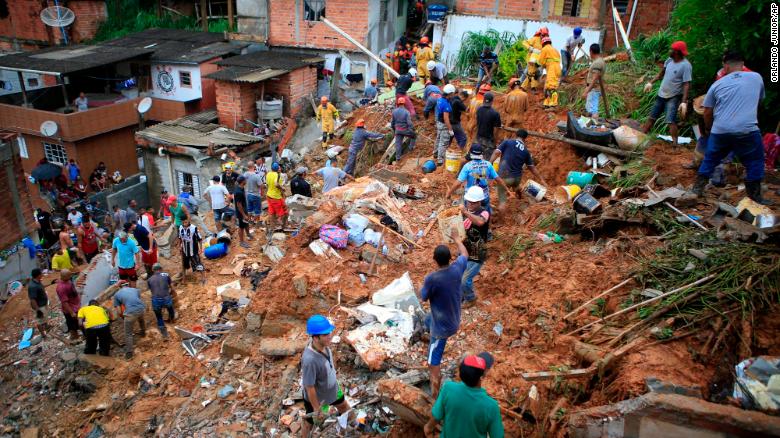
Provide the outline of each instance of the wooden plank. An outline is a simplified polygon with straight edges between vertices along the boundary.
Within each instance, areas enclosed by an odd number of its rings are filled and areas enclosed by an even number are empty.
[[[623,286],[629,282],[633,280],[633,278],[629,278],[607,290],[592,298],[581,305],[562,318],[565,320],[569,318],[583,309],[590,304],[598,299],[619,288]]]
[[[388,228],[387,231],[397,236],[406,242],[418,248],[422,247],[417,243],[411,240],[399,233],[393,230]],[[381,226],[385,227],[384,226],[380,221],[368,215],[368,219],[375,224]]]
[[[563,372],[542,371],[538,372],[522,373],[521,376],[527,381],[538,381],[551,380],[557,378],[574,378],[592,376],[597,370],[596,366],[592,366],[584,369],[576,369]]]

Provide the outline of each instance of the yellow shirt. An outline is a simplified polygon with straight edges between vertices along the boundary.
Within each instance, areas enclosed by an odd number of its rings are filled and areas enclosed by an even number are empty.
[[[317,107],[317,115],[325,122],[332,122],[339,114],[338,110],[331,104],[328,102],[324,108],[322,104]]]
[[[52,257],[52,270],[59,271],[63,269],[73,269],[70,257],[67,250],[62,254],[57,254]]]
[[[561,60],[559,51],[552,46],[552,44],[548,44],[543,47],[539,56],[538,64],[546,67],[548,63],[560,63]]]
[[[280,175],[278,172],[272,171],[266,174],[267,197],[273,199],[282,199],[282,194],[280,188],[278,184]]]
[[[77,317],[84,319],[84,327],[87,329],[97,326],[105,325],[109,323],[109,318],[106,311],[103,307],[92,305],[81,307],[77,313]]]
[[[537,36],[528,39],[522,42],[522,44],[527,50],[527,56],[526,60],[533,58],[535,62],[537,56],[532,56],[534,55],[530,49],[533,48],[540,50],[542,49],[541,37]]]

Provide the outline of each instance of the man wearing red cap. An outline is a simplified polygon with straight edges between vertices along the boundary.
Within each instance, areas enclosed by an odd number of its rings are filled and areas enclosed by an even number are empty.
[[[677,114],[679,110],[680,117],[685,118],[687,111],[688,94],[692,77],[692,66],[686,58],[688,52],[686,43],[682,41],[672,42],[670,57],[665,61],[664,66],[658,74],[644,86],[644,92],[649,93],[652,89],[653,83],[663,77],[655,102],[648,119],[642,128],[645,133],[649,132],[658,118],[665,112],[666,114],[665,120],[668,125],[674,146],[678,146]]]
[[[474,438],[479,437],[504,438],[504,431],[499,406],[496,400],[489,396],[481,384],[482,378],[492,365],[492,356],[484,352],[479,355],[468,355],[460,365],[459,372],[460,382],[449,381],[444,383],[432,409],[432,417],[424,427],[425,437],[433,437],[436,424],[442,423],[442,437],[467,437]],[[487,362],[487,357],[491,363]]]

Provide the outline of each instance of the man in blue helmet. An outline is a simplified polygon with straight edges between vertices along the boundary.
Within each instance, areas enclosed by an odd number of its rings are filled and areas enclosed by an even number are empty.
[[[567,38],[565,48],[561,50],[563,65],[562,78],[566,78],[567,75],[572,66],[572,61],[577,58],[575,52],[583,47],[585,40],[582,34],[582,29],[579,27],[575,27],[573,31],[573,35]]]
[[[325,415],[331,406],[335,406],[340,414],[347,412],[350,408],[338,383],[333,355],[329,347],[332,339],[332,333],[335,328],[327,318],[321,315],[314,315],[307,320],[307,333],[311,336],[311,340],[302,353],[301,363],[304,404],[307,415],[302,425],[301,436],[308,437],[313,424],[322,424]]]

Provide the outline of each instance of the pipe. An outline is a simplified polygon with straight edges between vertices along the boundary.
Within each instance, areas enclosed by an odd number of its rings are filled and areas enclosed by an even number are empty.
[[[632,10],[626,33],[630,38],[630,35],[637,7],[639,0],[634,0],[632,7]]]
[[[623,26],[617,9],[613,5],[613,15],[622,38],[625,45],[628,53],[633,64],[637,62],[636,61],[632,51],[630,42]]]
[[[390,66],[383,61],[376,55],[352,37],[347,33],[334,24],[326,18],[322,18],[321,21],[330,27],[338,33],[349,41],[359,49],[378,63],[384,68],[388,70],[396,79],[401,75],[397,72]]]

